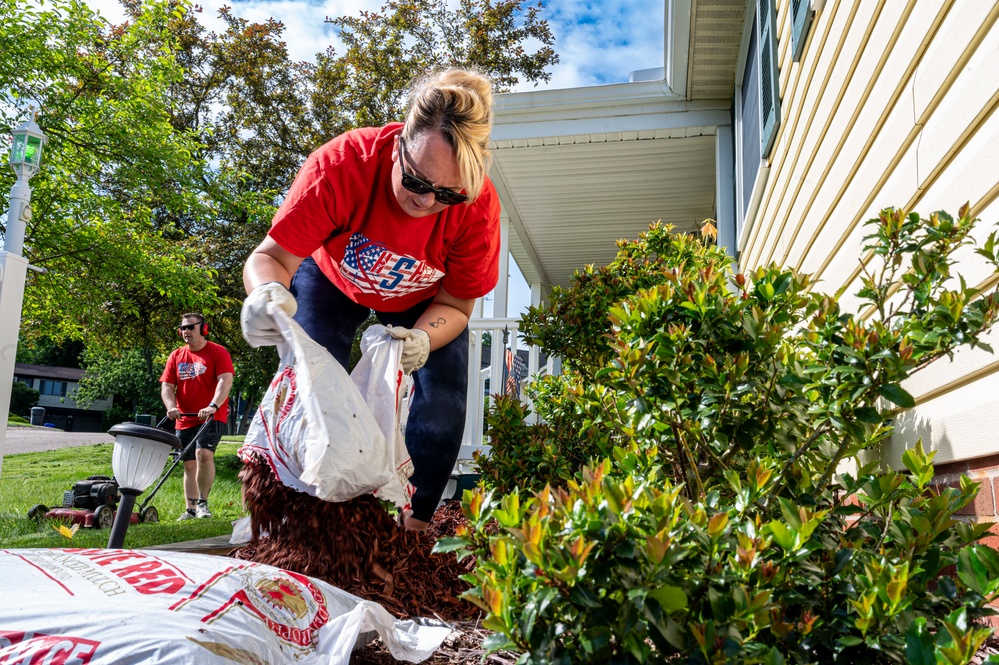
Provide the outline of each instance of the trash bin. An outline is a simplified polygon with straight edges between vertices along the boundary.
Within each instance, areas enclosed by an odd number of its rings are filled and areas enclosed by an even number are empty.
[[[141,425],[150,426],[154,426],[153,419],[153,415],[149,414],[136,414],[135,419],[135,423]]]
[[[30,424],[36,426],[43,426],[44,422],[45,412],[45,407],[31,407],[30,412]]]

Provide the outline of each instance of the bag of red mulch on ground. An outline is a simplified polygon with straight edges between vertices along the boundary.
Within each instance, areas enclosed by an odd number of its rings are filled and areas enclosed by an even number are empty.
[[[316,579],[269,566],[202,554],[92,549],[0,549],[0,577],[3,587],[3,601],[0,605],[0,663],[106,665],[122,663],[227,664],[347,664],[353,648],[376,632],[397,659],[417,663],[431,656],[451,630],[445,624],[428,620],[398,621],[377,603],[363,600]]]
[[[403,341],[391,338],[382,325],[369,326],[362,339],[362,360],[350,376],[327,350],[311,339],[300,326],[275,305],[267,305],[286,341],[278,347],[282,362],[250,426],[239,454],[245,462],[252,454],[264,458],[275,475],[289,487],[327,501],[345,501],[371,492],[405,509],[414,490],[408,481],[413,468],[399,426],[399,413],[404,376],[400,365]]]

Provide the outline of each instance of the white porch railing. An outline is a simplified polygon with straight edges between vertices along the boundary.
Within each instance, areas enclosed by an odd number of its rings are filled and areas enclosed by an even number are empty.
[[[492,403],[495,394],[505,390],[504,381],[505,350],[509,349],[515,357],[523,346],[518,337],[519,318],[474,318],[469,321],[469,354],[465,425],[463,440],[459,455],[458,472],[466,472],[475,450],[480,450],[488,454],[490,447],[484,435],[485,425],[486,381],[489,381],[488,402]],[[527,400],[523,387],[529,381],[553,372],[554,359],[550,357],[545,365],[540,364],[541,355],[539,347],[528,346],[527,377],[521,381],[520,390],[521,400]],[[491,336],[489,363],[488,367],[481,367],[483,340],[487,333]],[[503,343],[505,330],[508,334],[507,344]],[[533,412],[529,418],[537,418]]]

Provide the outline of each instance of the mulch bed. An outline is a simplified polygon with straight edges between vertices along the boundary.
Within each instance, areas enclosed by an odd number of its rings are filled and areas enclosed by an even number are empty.
[[[229,556],[275,566],[321,579],[356,596],[377,602],[398,618],[436,617],[449,622],[474,622],[480,615],[479,608],[458,598],[469,586],[459,578],[475,569],[473,556],[459,562],[454,554],[431,554],[434,543],[442,537],[453,536],[458,525],[466,522],[457,503],[450,503],[438,508],[426,533],[406,531],[385,511],[374,497],[366,496],[342,503],[331,503],[288,488],[275,477],[265,463],[257,461],[245,465],[240,473],[246,506],[252,517],[253,542],[232,552]]]
[[[340,503],[330,503],[295,491],[282,484],[261,460],[246,464],[240,473],[246,506],[252,517],[252,543],[231,551],[230,557],[272,565],[315,577],[362,598],[377,602],[398,618],[436,617],[452,624],[452,632],[425,665],[453,665],[466,664],[512,665],[517,655],[498,653],[486,657],[482,644],[490,632],[480,627],[482,612],[458,596],[470,587],[459,578],[475,568],[473,556],[458,562],[455,554],[430,554],[434,544],[440,538],[454,536],[457,526],[468,523],[456,501],[444,504],[435,512],[429,529],[422,533],[405,531],[371,495]],[[350,663],[354,665],[386,665],[397,662],[378,638],[353,652]]]
[[[485,651],[481,645],[491,632],[482,628],[475,622],[459,622],[452,625],[454,630],[428,660],[422,661],[422,665],[477,665],[483,663],[487,665],[512,665],[516,662],[518,655],[502,652],[485,656]],[[398,662],[378,639],[371,643],[354,651],[350,660],[350,665],[390,665]]]

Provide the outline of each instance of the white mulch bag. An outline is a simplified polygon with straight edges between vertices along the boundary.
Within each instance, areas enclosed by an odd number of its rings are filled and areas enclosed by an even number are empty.
[[[345,501],[371,492],[405,509],[414,491],[408,480],[414,470],[400,428],[400,405],[405,377],[400,365],[403,341],[392,338],[381,324],[367,328],[361,341],[362,358],[350,376],[326,349],[311,339],[302,328],[279,308],[269,303],[268,308],[285,340],[278,348],[282,362],[247,432],[240,454],[243,459],[254,452],[266,460],[277,477],[288,487],[331,502]]]
[[[445,624],[428,620],[397,620],[379,605],[356,597],[319,580],[270,566],[209,555],[171,552],[91,549],[0,549],[0,577],[3,589],[0,607],[0,663],[104,665],[123,663],[222,664],[347,664],[354,646],[365,641],[364,633],[376,631],[395,658],[416,663],[430,657],[451,630]]]

